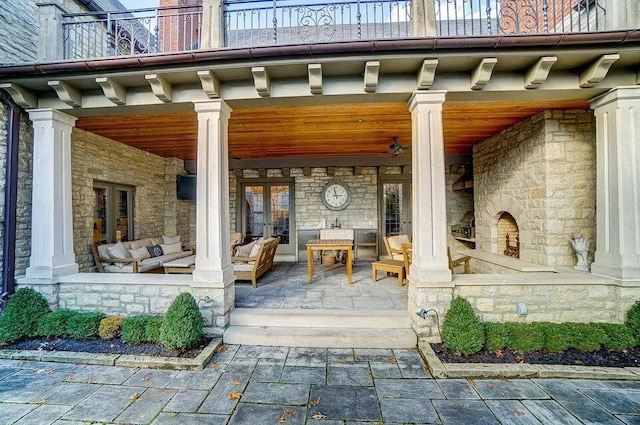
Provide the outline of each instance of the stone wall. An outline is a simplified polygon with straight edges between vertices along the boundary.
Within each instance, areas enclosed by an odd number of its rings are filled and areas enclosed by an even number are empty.
[[[577,261],[570,245],[571,234],[578,232],[591,239],[591,253],[594,249],[596,189],[595,150],[595,124],[592,112],[588,110],[544,111],[474,146],[473,154],[474,168],[474,199],[476,215],[476,248],[485,252],[498,253],[497,222],[501,212],[509,212],[516,220],[520,234],[520,259],[542,265],[573,265]]]
[[[89,271],[94,265],[91,253],[94,197],[93,186],[95,180],[126,185],[134,187],[134,239],[158,236],[179,231],[184,241],[190,241],[189,217],[182,213],[191,209],[187,201],[177,201],[175,180],[178,173],[182,173],[181,161],[166,159],[89,132],[74,128],[72,135],[72,170],[74,242],[77,263],[81,272]]]
[[[8,65],[35,62],[38,49],[38,32],[39,22],[38,9],[34,0],[3,0],[0,4],[0,39],[4,41],[0,45],[0,65]]]
[[[446,207],[448,230],[448,244],[451,249],[453,257],[458,257],[457,252],[462,249],[473,249],[474,245],[457,240],[450,234],[451,226],[458,224],[467,211],[474,211],[473,194],[473,190],[464,190],[454,191],[452,188],[454,183],[458,181],[464,174],[464,170],[462,168],[455,173],[447,166],[445,175],[446,187]]]

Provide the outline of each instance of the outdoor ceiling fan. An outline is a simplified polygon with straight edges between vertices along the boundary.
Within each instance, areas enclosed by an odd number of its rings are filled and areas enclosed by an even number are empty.
[[[392,137],[393,143],[389,145],[389,150],[392,154],[393,157],[397,157],[398,155],[402,153],[411,147],[400,144],[398,140],[399,139],[397,136],[393,136],[395,137]]]

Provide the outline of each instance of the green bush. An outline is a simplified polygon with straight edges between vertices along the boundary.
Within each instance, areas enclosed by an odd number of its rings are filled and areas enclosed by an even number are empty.
[[[162,323],[164,319],[162,316],[149,316],[145,326],[145,341],[155,343],[160,343],[160,331]]]
[[[640,301],[636,301],[627,312],[625,324],[630,328],[631,328],[635,336],[637,344],[640,344]]]
[[[21,288],[10,298],[6,308],[0,317],[0,342],[13,342],[26,337],[31,337],[36,335],[38,319],[50,311],[47,301],[41,294],[30,288]]]
[[[47,337],[57,337],[62,338],[68,336],[67,327],[69,319],[78,313],[70,310],[60,310],[43,315],[39,318],[37,324],[36,336]]]
[[[509,333],[510,341],[510,348],[516,351],[523,352],[533,352],[543,349],[545,338],[541,325],[537,323],[505,323]]]
[[[507,328],[504,323],[500,323],[486,322],[484,324],[486,341],[485,342],[485,346],[487,350],[494,351],[502,349],[509,346],[509,334]]]
[[[100,338],[106,340],[116,338],[121,335],[121,329],[124,318],[123,316],[110,316],[105,318],[100,321],[98,333]]]
[[[464,355],[469,355],[477,352],[481,350],[485,342],[484,327],[482,323],[475,314],[469,302],[465,299],[461,297],[456,297],[452,301],[449,309],[445,315],[442,328],[442,340],[445,346],[454,351]]]
[[[103,313],[93,312],[82,312],[76,314],[69,318],[67,325],[67,333],[72,337],[79,340],[84,340],[97,339],[99,335],[99,330],[100,322],[107,316]]]
[[[607,336],[603,329],[596,324],[590,323],[565,323],[568,333],[571,348],[572,347],[584,351],[591,352],[600,349],[607,339]]]
[[[570,346],[570,342],[569,333],[566,324],[562,323],[559,324],[555,323],[543,322],[538,324],[544,335],[544,343],[543,348],[551,352],[559,352],[566,351]]]
[[[631,328],[624,324],[618,324],[602,323],[598,325],[605,333],[607,337],[602,347],[612,350],[621,350],[631,348],[637,345],[635,336]]]
[[[131,344],[140,344],[146,342],[145,331],[146,324],[151,316],[145,315],[137,315],[128,317],[123,320],[121,337],[124,342]]]
[[[202,337],[204,321],[195,300],[191,294],[187,293],[182,293],[172,302],[168,310],[160,327],[160,342],[168,349],[180,349],[192,347],[198,343]]]

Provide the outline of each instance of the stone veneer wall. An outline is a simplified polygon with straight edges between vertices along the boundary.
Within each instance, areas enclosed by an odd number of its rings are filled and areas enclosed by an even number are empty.
[[[511,213],[517,221],[520,233],[520,259],[540,265],[575,265],[576,258],[570,245],[571,234],[578,232],[591,239],[591,253],[594,249],[596,189],[595,162],[595,122],[591,110],[543,111],[542,112],[474,146],[473,154],[474,168],[474,199],[476,214],[476,248],[484,252],[497,253],[497,233],[496,224],[501,213],[505,211]]]
[[[74,242],[77,263],[81,272],[90,271],[94,264],[91,252],[94,197],[93,186],[95,180],[121,184],[135,187],[134,202],[134,239],[173,234],[179,230],[184,241],[190,241],[190,235],[187,226],[189,222],[188,216],[180,217],[182,213],[190,208],[186,201],[177,201],[175,181],[177,174],[184,172],[176,160],[166,160],[161,157],[86,131],[74,128],[72,135],[72,170]]]
[[[448,244],[451,249],[453,257],[457,257],[456,253],[461,249],[468,249],[473,248],[473,245],[456,240],[451,234],[451,226],[460,222],[466,212],[474,210],[473,195],[473,190],[464,190],[454,191],[452,188],[454,183],[460,179],[465,174],[462,168],[454,174],[448,166],[445,170],[446,192],[446,209],[448,229]]]

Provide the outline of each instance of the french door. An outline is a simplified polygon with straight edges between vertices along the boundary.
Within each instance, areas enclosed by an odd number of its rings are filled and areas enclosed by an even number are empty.
[[[93,224],[93,243],[99,243],[121,241],[133,240],[133,209],[134,188],[132,187],[104,182],[94,182],[94,201]]]
[[[379,228],[379,252],[387,255],[382,236],[389,236],[401,234],[407,234],[411,240],[412,226],[411,197],[411,182],[410,177],[387,177],[380,179],[379,188],[379,212],[378,217],[380,217]]]
[[[292,208],[294,204],[293,185],[291,181],[283,182],[265,182],[257,183],[252,181],[241,183],[242,205],[239,209],[241,216],[238,221],[241,227],[240,231],[245,233],[247,241],[261,237],[280,237],[277,254],[295,254],[292,235],[294,231],[293,214]]]

